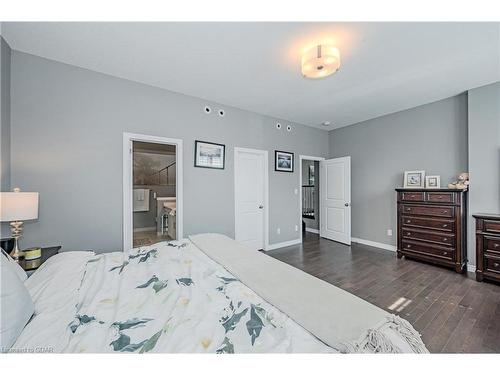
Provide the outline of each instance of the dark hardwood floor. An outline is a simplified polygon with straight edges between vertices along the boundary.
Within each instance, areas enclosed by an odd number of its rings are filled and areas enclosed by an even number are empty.
[[[430,352],[459,353],[500,353],[500,284],[476,282],[473,274],[461,275],[451,270],[412,260],[397,259],[395,253],[356,243],[348,246],[320,238],[317,234],[305,233],[303,245],[296,245],[267,252],[267,254],[322,279],[388,311],[397,314],[409,321],[422,335],[423,340]]]

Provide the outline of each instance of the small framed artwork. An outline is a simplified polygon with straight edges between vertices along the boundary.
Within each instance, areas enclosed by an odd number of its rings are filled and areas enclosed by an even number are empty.
[[[224,169],[225,167],[225,145],[208,142],[201,141],[195,140],[195,151],[194,166],[203,168]]]
[[[426,188],[433,189],[431,188],[438,189],[440,188],[440,176],[427,176],[425,177],[426,183]]]
[[[425,188],[425,171],[405,171],[404,174],[404,188]]]
[[[275,171],[286,172],[293,172],[294,170],[294,154],[289,152],[275,150]]]

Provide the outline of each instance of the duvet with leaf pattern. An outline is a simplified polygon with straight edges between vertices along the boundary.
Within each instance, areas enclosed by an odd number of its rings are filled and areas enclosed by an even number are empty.
[[[173,242],[163,242],[151,246],[134,249],[127,253],[118,252],[98,255],[88,252],[73,252],[63,253],[49,259],[26,283],[35,303],[35,314],[13,347],[28,350],[41,347],[53,352],[182,353],[213,353],[334,352],[284,314],[262,299],[198,249],[188,240]]]

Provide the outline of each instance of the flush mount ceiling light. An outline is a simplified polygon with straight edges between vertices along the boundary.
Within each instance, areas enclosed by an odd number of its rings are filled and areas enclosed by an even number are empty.
[[[304,77],[314,79],[326,77],[336,72],[340,66],[340,57],[339,50],[332,45],[321,44],[307,50],[302,56],[302,61],[301,70]]]

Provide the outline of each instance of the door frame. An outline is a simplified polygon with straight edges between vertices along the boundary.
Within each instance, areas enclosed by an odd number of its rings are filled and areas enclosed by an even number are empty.
[[[349,154],[348,156],[331,158],[324,161],[335,160],[349,160],[349,202],[347,202],[349,206],[349,228],[348,232],[349,240],[348,246],[352,245],[352,188],[351,157]],[[320,237],[325,238],[329,240],[344,244],[346,244],[342,242],[333,240],[322,236],[322,226],[320,226]],[[323,212],[322,207],[322,199],[320,199],[320,216]],[[320,177],[320,183],[322,183],[322,179]],[[327,220],[323,220],[323,224],[324,222]],[[321,215],[320,218],[321,221]]]
[[[302,224],[302,161],[304,160],[319,161],[324,161],[325,159],[324,157],[320,157],[304,155],[299,155],[299,211],[299,225],[300,239],[300,243],[304,242],[303,241]],[[322,220],[319,212],[319,217],[318,221]],[[318,196],[318,204],[319,202],[319,194]],[[318,232],[319,234],[320,229],[319,227]],[[318,191],[320,187],[318,185]]]
[[[264,204],[264,218],[263,222],[264,230],[264,239],[263,250],[267,251],[269,248],[269,164],[268,151],[264,150],[247,148],[239,147],[234,147],[234,216],[235,240],[237,240],[236,237],[237,210],[236,203],[237,170],[239,166],[237,162],[237,154],[240,152],[244,152],[258,154],[264,156]]]
[[[183,238],[183,145],[183,141],[179,139],[133,133],[123,132],[123,139],[123,199],[123,251],[130,250],[133,246],[133,169],[132,142],[137,141],[172,145],[176,145],[176,213],[177,227],[176,229],[177,239]]]

